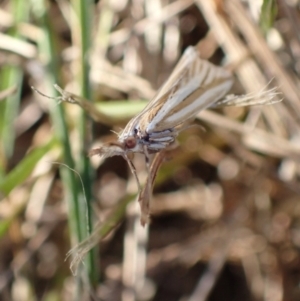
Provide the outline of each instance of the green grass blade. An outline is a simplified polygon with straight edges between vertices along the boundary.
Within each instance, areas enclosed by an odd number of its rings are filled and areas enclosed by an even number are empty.
[[[6,89],[12,86],[18,86],[18,92],[6,98],[6,100],[0,102],[0,173],[0,177],[4,175],[6,167],[6,160],[12,156],[14,148],[15,137],[14,128],[14,122],[19,110],[20,96],[20,89],[23,79],[23,72],[22,67],[18,66],[7,65],[2,68],[0,75],[0,90]],[[22,0],[13,0],[11,3],[11,11],[14,18],[15,25],[7,33],[16,38],[21,39],[16,26],[21,22],[24,22],[28,20],[29,12],[29,6],[27,2]]]
[[[77,243],[83,239],[80,222],[82,214],[80,205],[80,201],[78,197],[79,193],[80,185],[74,173],[71,169],[75,168],[74,160],[73,160],[69,138],[69,134],[65,118],[64,106],[53,104],[50,112],[55,134],[62,146],[63,158],[64,163],[70,168],[61,167],[60,170],[62,180],[65,190],[65,197],[68,202],[69,214],[69,224],[72,242]],[[61,83],[60,77],[61,77],[59,61],[57,59],[59,56],[57,42],[57,38],[53,29],[53,25],[48,14],[46,3],[42,0],[38,1],[35,1],[35,5],[33,6],[34,12],[40,23],[42,28],[44,37],[39,42],[39,48],[40,54],[48,63],[48,84],[53,88],[52,93],[54,96],[57,91],[53,87],[53,83]]]
[[[276,0],[264,0],[261,8],[260,21],[259,21],[261,29],[262,29],[263,33],[267,33],[269,29],[273,26],[274,21],[277,15],[278,10]]]
[[[89,80],[90,67],[89,62],[89,54],[91,50],[91,30],[93,19],[93,10],[94,2],[90,0],[72,0],[71,2],[79,22],[73,23],[73,27],[71,29],[73,37],[77,34],[77,40],[82,41],[78,46],[80,50],[80,56],[79,63],[80,67],[78,71],[77,78],[79,84],[81,88],[81,95],[87,99],[91,99],[91,88]],[[83,237],[87,237],[92,232],[92,208],[91,204],[92,200],[92,192],[90,183],[93,183],[93,174],[89,160],[86,155],[87,153],[86,145],[89,145],[91,141],[86,140],[92,136],[87,134],[87,129],[91,128],[91,120],[87,117],[85,112],[83,110],[78,124],[78,128],[80,135],[80,151],[81,155],[78,161],[77,167],[81,175],[86,195],[87,211],[88,209],[87,220],[85,220],[85,216],[81,215],[80,225],[82,226]],[[97,283],[98,277],[97,273],[95,252],[91,251],[87,257],[86,264],[89,274],[90,282],[94,285]]]
[[[6,196],[17,186],[24,182],[29,176],[37,164],[45,154],[46,154],[56,146],[58,145],[56,139],[51,139],[48,143],[43,146],[37,148],[33,150],[9,173],[0,181],[0,192]]]

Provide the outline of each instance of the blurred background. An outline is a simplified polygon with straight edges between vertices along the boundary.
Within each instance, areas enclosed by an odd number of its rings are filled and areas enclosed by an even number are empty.
[[[0,300],[9,301],[104,300],[108,301],[163,300],[196,301],[300,300],[300,185],[300,98],[299,82],[300,64],[300,5],[298,0],[103,0],[99,1],[73,0],[46,1],[2,0],[0,6]],[[113,141],[131,118],[138,113],[168,77],[183,52],[190,45],[197,45],[202,58],[231,69],[236,77],[232,93],[241,94],[277,87],[283,101],[274,105],[245,108],[232,107],[201,112],[195,123],[201,126],[187,129],[178,137],[179,147],[170,153],[158,172],[151,204],[151,224],[141,227],[136,183],[123,157],[115,157],[102,160],[98,157],[88,158],[90,149],[107,141]],[[72,94],[78,105],[46,97],[32,91],[31,86],[51,98],[62,96],[54,87],[55,83]],[[146,177],[144,156],[137,154],[133,160],[142,183]]]

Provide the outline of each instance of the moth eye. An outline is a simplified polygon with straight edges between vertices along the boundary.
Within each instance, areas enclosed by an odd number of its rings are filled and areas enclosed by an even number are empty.
[[[133,137],[128,137],[130,138],[126,139],[125,144],[128,149],[131,149],[135,147],[136,145],[136,139]]]

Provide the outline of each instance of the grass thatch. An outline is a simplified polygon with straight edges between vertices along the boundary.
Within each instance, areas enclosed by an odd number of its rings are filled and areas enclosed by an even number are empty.
[[[86,1],[82,0],[36,1],[13,0],[0,3],[0,197],[0,300],[112,300],[169,300],[299,300],[300,216],[299,160],[300,156],[299,25],[299,1],[264,1],[214,0],[136,1],[118,0]],[[136,115],[169,75],[185,48],[197,44],[203,58],[233,70],[236,78],[233,94],[255,93],[265,88],[277,88],[283,101],[275,105],[220,109],[199,113],[197,124],[202,126],[189,128],[179,136],[179,147],[171,153],[158,172],[151,206],[152,220],[149,226],[141,227],[139,220],[139,208],[136,200],[137,186],[122,157],[109,158],[105,161],[86,156],[93,146],[115,138],[120,130],[132,116]],[[84,108],[44,97],[32,91],[31,86],[51,97],[61,96],[54,87],[55,83],[77,96],[77,101]],[[134,160],[140,179],[145,179],[146,173],[143,155],[136,155]],[[71,248],[70,256],[65,262],[66,254]]]

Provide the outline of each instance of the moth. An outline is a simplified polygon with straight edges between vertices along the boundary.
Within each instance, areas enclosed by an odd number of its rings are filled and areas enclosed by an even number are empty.
[[[89,156],[100,155],[103,159],[118,155],[123,156],[127,162],[137,182],[139,190],[139,199],[141,206],[144,223],[149,209],[149,201],[154,180],[159,167],[163,161],[164,152],[174,147],[176,143],[176,138],[180,132],[191,126],[197,114],[204,109],[225,106],[242,106],[260,104],[270,104],[278,102],[276,88],[243,95],[226,95],[230,90],[234,81],[232,73],[225,68],[216,66],[205,60],[201,59],[196,47],[188,46],[172,73],[153,98],[139,114],[130,120],[122,132],[118,134],[118,140],[104,144],[100,147],[90,150]],[[132,159],[133,153],[144,153],[148,174],[146,184],[142,190]],[[62,95],[59,100],[79,104],[74,94],[65,91],[56,85],[54,86]],[[152,154],[157,154],[151,162],[150,158]],[[37,92],[47,97],[47,96],[33,88]]]
[[[149,154],[156,153],[171,146],[180,132],[189,127],[199,112],[210,107],[216,107],[232,105],[242,106],[247,105],[273,103],[275,94],[273,89],[259,93],[238,96],[230,95],[224,98],[233,85],[233,77],[231,72],[222,67],[216,66],[205,60],[201,59],[197,50],[195,47],[190,46],[185,51],[173,72],[154,97],[140,113],[129,121],[126,127],[118,136],[118,140],[104,145],[91,151],[91,155],[98,154],[105,158],[117,155],[121,155],[128,161],[131,168],[133,168],[129,154],[132,153],[144,153],[147,162],[149,162]]]
[[[111,156],[120,155],[124,157],[128,163],[132,172],[135,177],[139,187],[140,193],[140,202],[146,194],[148,199],[155,175],[151,175],[150,155],[170,149],[175,144],[176,138],[180,132],[190,127],[198,113],[203,110],[208,108],[232,105],[237,106],[241,106],[259,104],[270,104],[278,101],[275,96],[278,94],[275,89],[265,90],[258,93],[237,96],[233,95],[225,96],[229,91],[233,84],[233,76],[231,72],[222,67],[216,66],[205,60],[201,59],[197,49],[191,46],[186,49],[171,75],[153,98],[139,114],[130,120],[125,128],[118,136],[118,140],[105,144],[98,148],[91,150],[90,155],[100,155],[104,159]],[[144,153],[148,170],[148,179],[142,191],[135,169],[131,159],[132,153]],[[156,174],[159,165],[154,161],[153,173]],[[162,162],[161,157],[155,161]],[[148,205],[149,200],[145,201]]]

